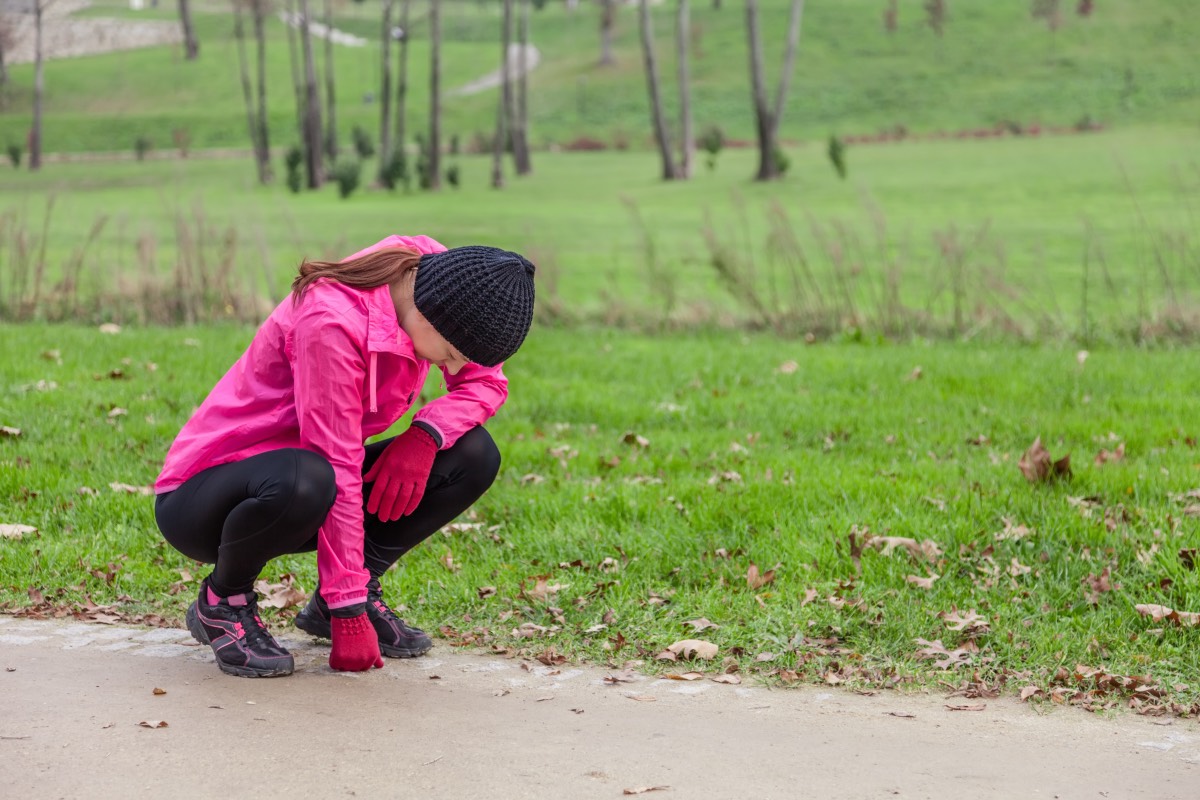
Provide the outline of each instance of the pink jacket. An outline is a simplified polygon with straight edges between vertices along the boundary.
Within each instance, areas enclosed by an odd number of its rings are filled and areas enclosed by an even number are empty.
[[[408,411],[424,384],[431,363],[416,356],[411,340],[399,326],[388,286],[362,291],[327,279],[313,283],[297,306],[290,295],[267,318],[244,353],[215,386],[172,443],[155,486],[156,493],[170,492],[204,469],[281,448],[303,448],[324,456],[335,469],[337,497],[318,535],[318,570],[323,595],[333,609],[365,601],[368,574],[364,567],[362,471],[365,439],[385,431]],[[449,392],[424,406],[413,416],[438,433],[442,450],[453,445],[461,435],[490,418],[507,399],[507,380],[499,366],[489,368],[469,363],[454,377],[442,371]],[[406,246],[426,254],[447,249],[432,238],[391,236],[354,256],[387,247]]]

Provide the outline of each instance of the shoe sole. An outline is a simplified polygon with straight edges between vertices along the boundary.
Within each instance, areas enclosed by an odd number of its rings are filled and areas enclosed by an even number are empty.
[[[295,618],[294,623],[297,628],[315,637],[324,639],[331,640],[331,627],[320,620],[315,620],[302,612]],[[423,655],[432,649],[434,643],[430,642],[427,646],[412,648],[402,648],[386,645],[380,641],[380,650],[382,655],[391,658],[414,658]]]
[[[258,678],[280,677],[290,675],[295,670],[281,668],[266,670],[227,664],[216,658],[216,663],[221,671],[227,674],[239,677]],[[193,603],[188,609],[185,618],[189,632],[200,644],[211,646],[211,642],[202,624],[199,620]]]

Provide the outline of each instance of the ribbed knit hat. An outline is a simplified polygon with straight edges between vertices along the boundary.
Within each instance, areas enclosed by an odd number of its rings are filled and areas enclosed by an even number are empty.
[[[471,361],[484,366],[494,366],[509,358],[523,344],[532,322],[535,296],[534,283],[535,266],[520,254],[486,246],[466,246],[421,256],[415,280],[414,301],[418,310],[445,339]]]

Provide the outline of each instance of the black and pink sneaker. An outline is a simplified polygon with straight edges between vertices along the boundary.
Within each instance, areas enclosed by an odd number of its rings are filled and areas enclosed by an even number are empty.
[[[433,647],[432,639],[423,630],[408,625],[383,601],[381,585],[378,579],[371,578],[367,586],[366,613],[377,635],[381,653],[385,656],[395,658],[408,658],[423,655]],[[330,611],[318,587],[303,610],[296,616],[295,625],[302,630],[314,636],[329,639],[331,635]]]
[[[294,670],[294,657],[274,639],[260,619],[257,609],[257,594],[251,592],[218,599],[217,603],[210,603],[209,584],[206,578],[202,583],[198,599],[187,609],[186,620],[189,631],[196,640],[212,647],[219,669],[228,674],[245,677],[272,677],[290,675]]]

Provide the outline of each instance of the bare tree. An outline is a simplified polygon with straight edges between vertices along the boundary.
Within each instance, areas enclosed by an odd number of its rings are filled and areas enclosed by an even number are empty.
[[[333,0],[324,0],[324,20],[326,29],[325,46],[325,80],[326,84],[325,99],[326,108],[325,131],[325,149],[327,157],[332,162],[338,155],[338,143],[335,107],[336,102],[335,91],[333,25],[332,6]]]
[[[271,173],[266,115],[265,86],[265,42],[263,36],[263,20],[265,0],[233,0],[234,22],[234,34],[237,48],[240,74],[249,132],[255,158],[259,182],[265,186],[271,181]],[[249,5],[254,19],[257,45],[257,99],[251,85],[246,52],[244,30],[244,5]]]
[[[676,179],[676,171],[667,132],[662,106],[653,37],[653,32],[648,0],[639,0],[639,24],[645,69],[648,87],[654,133],[662,164],[662,179],[671,180]]]
[[[297,22],[296,0],[286,0],[287,21],[285,25],[287,32],[289,51],[289,57],[297,118],[297,132],[303,142],[304,138],[306,111],[305,88],[303,76],[302,60],[298,52],[299,48],[297,41],[296,29],[292,22]]]
[[[401,33],[398,51],[398,69],[396,93],[395,126],[395,132],[396,148],[402,149],[406,147],[406,105],[408,81],[408,46],[410,39],[409,32],[410,0],[401,0],[401,14],[399,22],[399,26]]]
[[[43,16],[44,9],[53,0],[34,0],[35,46],[35,66],[33,112],[32,124],[29,136],[29,167],[31,171],[40,170],[42,158],[42,123],[44,92]]]
[[[691,108],[689,53],[688,49],[691,29],[689,0],[679,0],[677,11],[676,42],[677,46],[677,64],[680,99],[680,127],[681,147],[678,177],[682,179],[688,179],[692,173],[693,158],[695,149]]]
[[[0,17],[0,89],[8,84],[8,72],[4,58],[4,54],[11,46],[11,33],[6,20]]]
[[[519,74],[516,91],[516,111],[513,124],[512,137],[516,175],[529,175],[532,171],[532,167],[528,137],[528,107],[529,39],[531,0],[520,0],[520,12],[518,26],[518,39],[519,55],[518,68]]]
[[[600,31],[601,35],[601,56],[599,64],[603,66],[611,66],[616,64],[613,48],[613,39],[614,35],[617,9],[617,0],[600,0],[601,6]]]
[[[323,179],[321,110],[317,87],[317,76],[311,38],[309,0],[299,0],[301,17],[300,24],[300,38],[304,63],[304,117],[303,136],[306,161],[307,185],[310,189],[318,189]]]
[[[394,0],[383,0],[381,27],[380,123],[378,171],[381,178],[388,167],[392,152],[391,133],[391,96],[392,66],[390,54],[390,48],[393,37],[392,15],[394,7]]]
[[[429,20],[431,43],[430,97],[429,140],[427,144],[426,162],[428,189],[435,191],[440,189],[441,107],[440,87],[441,77],[441,29],[440,0],[430,0]]]
[[[760,159],[756,179],[762,181],[778,178],[782,173],[778,132],[794,67],[800,37],[804,0],[792,0],[787,43],[781,75],[773,107],[768,107],[763,65],[762,46],[758,18],[758,0],[746,0],[746,17],[750,52],[752,85]]]
[[[264,183],[270,182],[273,173],[270,158],[270,143],[266,88],[267,80],[265,23],[267,14],[271,11],[270,4],[271,0],[251,0],[251,4],[256,43],[256,74],[258,113],[261,171]]]
[[[195,60],[199,53],[199,43],[195,33],[190,6],[190,0],[178,0],[178,7],[183,30],[186,60]]]
[[[944,35],[945,25],[947,14],[946,0],[925,0],[923,6],[926,17],[926,23],[935,33],[941,39]]]
[[[513,35],[513,0],[503,0],[501,43],[501,70],[500,89],[495,134],[493,144],[493,154],[491,178],[491,187],[499,189],[504,187],[503,156],[508,143],[509,123],[513,115],[511,86],[510,51]]]

